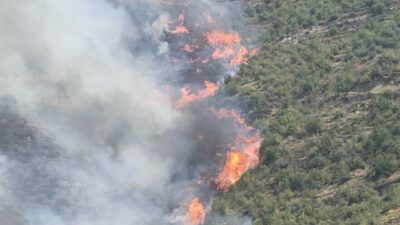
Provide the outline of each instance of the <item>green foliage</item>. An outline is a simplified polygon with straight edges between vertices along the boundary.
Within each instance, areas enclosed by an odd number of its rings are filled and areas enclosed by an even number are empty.
[[[306,130],[308,134],[315,134],[320,132],[322,128],[321,122],[318,118],[314,117],[310,117],[306,120],[305,125],[305,130]]]
[[[376,15],[383,14],[387,8],[387,4],[386,1],[382,0],[368,0],[366,3],[369,8],[370,12],[374,15]]]
[[[298,134],[301,130],[301,122],[303,119],[303,115],[298,110],[291,108],[289,108],[280,113],[275,121],[271,124],[270,128],[272,132],[274,132],[278,133],[283,136],[286,136]]]
[[[333,173],[333,178],[332,176],[333,182],[338,183],[342,183],[350,178],[350,172],[351,172],[350,168],[346,162],[345,161],[341,161],[341,162],[334,166]]]
[[[372,163],[372,169],[371,174],[374,178],[378,178],[384,176],[388,176],[398,169],[399,164],[398,162],[398,158],[397,156],[393,154],[383,153],[376,156]]]
[[[399,59],[393,55],[383,55],[378,58],[377,61],[372,68],[371,74],[370,75],[372,79],[375,79],[381,77],[392,77],[395,70],[395,66],[399,63]]]
[[[378,224],[384,214],[400,206],[400,188],[395,179],[400,169],[400,95],[397,88],[400,72],[400,13],[390,9],[400,6],[396,1],[376,0],[361,1],[357,0],[275,0],[259,1],[251,0],[246,3],[246,14],[260,23],[264,42],[257,56],[241,67],[238,75],[226,80],[225,93],[241,99],[242,107],[252,120],[253,125],[261,129],[264,136],[259,166],[244,175],[242,179],[226,193],[221,194],[213,204],[213,211],[224,214],[234,211],[253,217],[255,225],[342,224],[346,225],[367,224]],[[380,87],[393,90],[381,92]]]

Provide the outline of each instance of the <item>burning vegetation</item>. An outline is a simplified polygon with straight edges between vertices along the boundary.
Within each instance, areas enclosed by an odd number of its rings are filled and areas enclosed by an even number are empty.
[[[258,150],[261,139],[257,130],[248,125],[238,109],[238,103],[232,99],[228,100],[222,95],[225,76],[238,70],[240,64],[245,63],[253,52],[227,21],[228,10],[222,10],[229,1],[205,0],[190,1],[184,0],[97,0],[91,1],[69,0],[44,0],[32,1],[16,0],[4,5],[0,29],[3,33],[2,70],[0,94],[0,114],[5,120],[1,123],[0,174],[3,181],[0,190],[0,217],[14,207],[26,222],[17,224],[52,225],[115,224],[122,225],[141,224],[160,225],[199,225],[207,223],[206,215],[216,194],[226,191],[239,180],[242,175],[258,163]],[[52,21],[44,24],[39,21]]]
[[[202,204],[198,198],[193,198],[190,203],[188,207],[188,213],[189,221],[190,225],[197,225],[204,224],[205,220],[205,212],[204,208]]]
[[[221,148],[221,144],[216,143],[214,157],[222,159],[220,167],[208,172],[215,175],[210,175],[207,182],[199,182],[199,187],[191,188],[193,194],[202,189],[201,185],[206,185],[210,188],[214,187],[217,191],[224,192],[237,182],[246,171],[256,166],[259,160],[259,150],[261,143],[261,138],[257,130],[246,124],[245,120],[238,111],[224,106],[224,100],[222,96],[216,95],[223,82],[223,76],[227,70],[237,69],[240,64],[247,62],[248,58],[256,54],[256,49],[249,50],[242,42],[239,33],[229,30],[225,30],[211,14],[203,12],[197,13],[191,11],[191,3],[183,4],[178,1],[165,1],[165,6],[173,11],[171,15],[173,19],[168,22],[167,40],[173,50],[170,57],[178,61],[186,61],[189,65],[189,69],[182,71],[183,81],[178,84],[182,87],[177,90],[168,91],[172,98],[174,107],[185,111],[195,109],[204,111],[223,123],[229,124],[232,137],[226,145],[222,144],[225,154],[216,150]],[[209,202],[210,196],[203,199],[196,197],[189,202],[187,213],[190,225],[205,224],[205,209],[202,202]],[[201,132],[197,135],[198,140],[206,143],[210,141],[206,132]],[[223,107],[209,104],[211,97]]]

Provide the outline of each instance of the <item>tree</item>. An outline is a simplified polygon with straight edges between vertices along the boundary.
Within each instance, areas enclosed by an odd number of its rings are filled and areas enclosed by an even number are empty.
[[[373,178],[379,178],[383,176],[388,176],[392,174],[398,167],[398,160],[395,154],[385,154],[385,153],[377,156],[372,163],[372,169],[371,174]]]
[[[305,123],[305,130],[306,130],[308,134],[315,134],[320,132],[322,127],[321,123],[319,119],[314,117],[311,117],[307,119]]]

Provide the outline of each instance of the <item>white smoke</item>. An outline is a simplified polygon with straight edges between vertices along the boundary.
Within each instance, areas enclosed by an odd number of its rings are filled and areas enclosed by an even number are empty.
[[[193,156],[202,156],[205,162],[210,154],[215,154],[211,148],[194,154],[196,148],[195,132],[191,130],[191,123],[210,131],[223,130],[218,124],[204,125],[201,118],[208,116],[190,115],[175,110],[164,90],[165,80],[175,79],[176,73],[183,65],[168,62],[169,44],[163,40],[171,15],[163,11],[159,0],[12,0],[0,2],[0,225],[139,225],[182,224],[186,220],[184,212],[179,211],[188,199],[188,190],[193,175],[190,169]],[[221,14],[230,11],[215,7],[218,3],[208,0],[193,2],[201,12],[209,7]],[[225,139],[225,135],[209,133],[216,140]],[[206,144],[215,147],[215,143],[211,141]]]
[[[30,224],[35,225],[111,225],[169,224],[168,204],[175,203],[174,198],[179,198],[179,193],[171,193],[184,187],[178,182],[170,183],[171,177],[191,150],[191,143],[176,130],[170,134],[181,116],[170,105],[169,99],[158,92],[160,78],[168,75],[168,69],[160,58],[149,50],[131,51],[141,47],[144,38],[151,38],[158,48],[158,55],[168,51],[168,45],[160,40],[166,16],[161,14],[146,22],[142,29],[124,7],[101,0],[14,0],[0,2],[0,95],[13,99],[15,111],[3,114],[1,119],[9,122],[17,113],[22,116],[14,120],[28,118],[25,125],[9,128],[21,130],[10,131],[14,138],[23,142],[17,149],[9,149],[10,145],[2,145],[0,157],[0,225]],[[179,145],[169,144],[174,138]],[[19,150],[29,153],[23,157]]]

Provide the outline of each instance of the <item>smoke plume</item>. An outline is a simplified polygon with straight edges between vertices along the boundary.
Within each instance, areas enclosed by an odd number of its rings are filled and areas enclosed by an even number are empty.
[[[199,198],[207,211],[212,197],[218,191],[225,191],[237,178],[219,178],[223,187],[216,187],[218,174],[229,163],[224,163],[228,149],[248,148],[240,137],[258,137],[256,131],[241,122],[241,117],[232,111],[220,111],[227,106],[217,94],[226,73],[231,73],[252,54],[238,41],[207,40],[206,34],[211,35],[210,26],[217,31],[232,31],[229,24],[214,21],[224,21],[231,15],[226,3],[219,3],[209,0],[194,1],[140,0],[14,0],[0,3],[0,145],[0,225],[100,225],[191,224],[187,209],[192,198]],[[240,175],[257,161],[244,149],[244,156],[249,162],[234,171]]]

